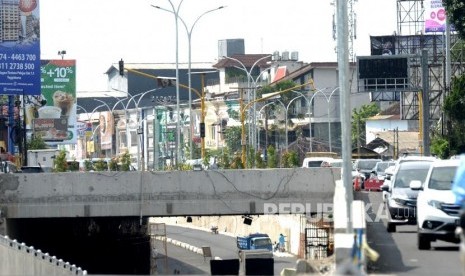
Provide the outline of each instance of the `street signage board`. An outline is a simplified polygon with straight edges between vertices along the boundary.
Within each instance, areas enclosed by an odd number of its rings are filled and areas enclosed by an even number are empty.
[[[10,1],[3,1],[0,5],[0,85],[1,89],[0,94],[5,95],[40,95],[40,87],[41,83],[40,74],[40,25],[39,0],[12,0]]]

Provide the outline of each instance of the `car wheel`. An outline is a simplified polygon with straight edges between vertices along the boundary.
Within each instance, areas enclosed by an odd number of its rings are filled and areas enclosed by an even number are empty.
[[[396,225],[388,222],[387,225],[387,232],[396,232]]]
[[[418,249],[421,250],[429,250],[431,247],[431,241],[427,238],[420,234],[417,234],[417,241]]]

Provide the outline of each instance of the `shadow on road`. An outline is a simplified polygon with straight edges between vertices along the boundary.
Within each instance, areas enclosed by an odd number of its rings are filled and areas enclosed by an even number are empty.
[[[398,248],[390,233],[387,233],[386,226],[383,222],[382,218],[385,213],[383,206],[382,197],[381,193],[373,192],[354,192],[354,200],[361,200],[365,203],[367,219],[367,241],[370,247],[379,253],[380,255],[376,262],[368,262],[367,267],[368,273],[405,273],[417,268],[414,266],[408,266],[404,264],[402,257],[402,253]]]

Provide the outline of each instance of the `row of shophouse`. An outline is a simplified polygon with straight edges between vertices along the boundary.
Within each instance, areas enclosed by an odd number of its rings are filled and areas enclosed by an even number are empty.
[[[217,150],[226,147],[225,129],[231,127],[241,127],[239,118],[230,115],[231,111],[241,113],[241,92],[243,104],[254,101],[254,93],[258,88],[268,85],[273,85],[281,81],[290,80],[297,85],[313,82],[294,91],[295,99],[287,107],[279,102],[279,97],[257,103],[254,109],[252,104],[246,113],[247,143],[260,151],[271,145],[281,151],[295,147],[299,144],[300,151],[326,151],[330,149],[337,152],[341,151],[340,101],[338,87],[337,63],[330,62],[305,64],[301,61],[264,54],[236,54],[213,63],[191,63],[191,86],[195,91],[191,93],[192,107],[189,111],[189,92],[187,88],[188,82],[188,64],[178,63],[179,81],[183,86],[179,92],[179,110],[175,85],[165,87],[157,80],[148,76],[173,78],[176,74],[176,64],[137,64],[125,63],[125,74],[121,75],[117,64],[111,65],[107,71],[108,79],[108,91],[80,93],[77,99],[79,121],[92,121],[92,133],[80,135],[75,147],[71,146],[68,150],[76,159],[92,157],[111,157],[120,155],[127,151],[133,156],[133,162],[136,167],[143,166],[148,169],[169,164],[177,160],[176,153],[181,152],[180,161],[191,159],[190,153],[184,149],[190,146],[191,141],[194,146],[201,147],[202,98],[197,95],[203,96],[205,116],[204,121],[205,129],[204,146],[206,150]],[[369,95],[365,93],[355,93],[356,80],[352,82],[351,104],[354,108],[369,103]],[[180,137],[183,150],[177,150],[177,125],[181,126]],[[355,77],[356,66],[351,63],[351,74]],[[265,113],[272,105],[276,106],[271,113]],[[249,137],[257,137],[252,142]]]
[[[316,62],[306,63],[298,60],[298,53],[245,54],[242,47],[241,51],[219,53],[218,59],[212,62],[174,63],[133,63],[125,61],[124,72],[120,72],[118,63],[110,64],[106,71],[108,88],[104,91],[79,91],[76,95],[76,142],[58,146],[67,150],[69,159],[104,158],[118,157],[127,152],[131,155],[133,166],[142,169],[161,169],[165,166],[201,157],[192,153],[191,147],[203,148],[207,151],[225,149],[228,141],[224,134],[227,128],[242,126],[237,114],[244,112],[247,130],[245,144],[256,151],[262,152],[271,144],[279,151],[296,150],[302,159],[306,152],[321,151],[341,152],[341,126],[340,93],[338,87],[338,66],[336,62]],[[405,108],[405,99],[397,92],[389,94],[394,96],[380,99],[385,92],[381,93],[360,89],[359,69],[356,62],[351,62],[349,66],[350,102],[351,109],[357,109],[366,104],[376,101],[382,111],[379,115],[369,119],[366,124],[366,143],[360,146],[367,146],[386,158],[395,157],[395,152],[418,152],[420,144],[418,137],[418,119],[407,118],[403,115]],[[257,99],[256,92],[260,87],[275,85],[283,81],[291,81],[301,87],[288,93],[296,96],[285,105],[277,96],[251,105]],[[0,140],[8,140],[4,129],[0,120]],[[177,74],[180,88],[173,82]]]

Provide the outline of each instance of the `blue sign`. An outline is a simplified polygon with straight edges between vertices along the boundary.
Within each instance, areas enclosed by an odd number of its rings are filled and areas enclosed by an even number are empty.
[[[40,50],[40,29],[39,0],[11,0],[9,1],[0,1],[0,13],[2,17],[0,24],[0,95],[40,95],[41,91]]]

